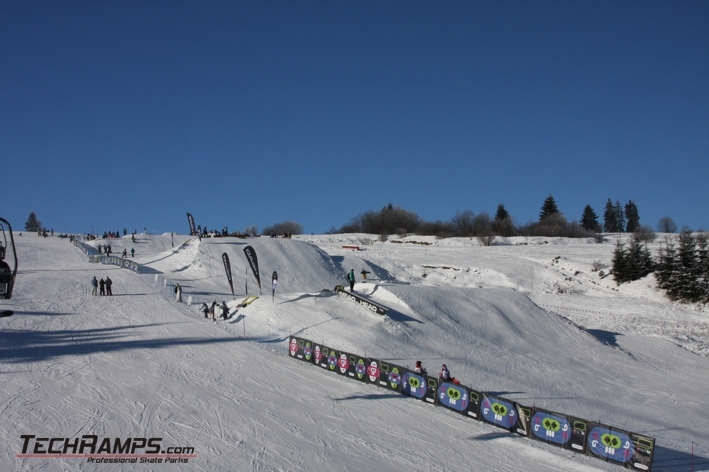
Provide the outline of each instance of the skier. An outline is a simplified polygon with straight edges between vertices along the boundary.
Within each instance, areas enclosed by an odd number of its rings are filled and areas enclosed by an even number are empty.
[[[221,306],[222,312],[222,316],[224,320],[227,320],[228,318],[228,312],[229,310],[227,306],[225,301],[223,301]]]
[[[98,281],[95,276],[94,276],[92,280],[91,281],[92,291],[92,295],[97,295]]]
[[[131,257],[134,257],[135,251],[135,249],[133,248],[131,248]]]
[[[112,297],[112,280],[107,276],[105,281],[106,287],[106,295],[111,295]]]
[[[217,302],[215,301],[213,301],[210,308],[210,314],[212,315],[212,319],[215,320],[216,318],[216,310]]]
[[[103,278],[99,280],[100,294],[101,295],[105,295],[105,282]]]
[[[176,301],[178,302],[182,302],[182,289],[178,282],[177,284],[176,282],[174,290],[176,297]]]
[[[354,269],[351,269],[350,273],[347,276],[348,281],[349,281],[351,293],[352,292],[354,291],[355,278]]]
[[[201,308],[200,311],[204,313],[204,317],[207,318],[208,318],[209,310],[209,308],[206,303],[203,303]]]
[[[416,361],[415,372],[416,373],[424,375],[427,375],[427,372],[425,368],[423,368],[422,363],[422,361],[418,360],[420,361]]]
[[[371,273],[370,272],[365,270],[364,268],[361,272],[361,274],[363,278],[363,280],[366,280],[367,278],[367,274]]]
[[[123,259],[124,258],[128,257],[127,256],[127,250],[125,247],[122,254]]]

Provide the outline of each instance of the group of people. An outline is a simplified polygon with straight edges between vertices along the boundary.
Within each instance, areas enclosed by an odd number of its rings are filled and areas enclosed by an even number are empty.
[[[127,258],[127,250],[128,249],[124,248],[122,255],[123,258]],[[135,249],[133,248],[131,248],[131,257],[134,257],[135,251]]]
[[[439,373],[439,381],[453,381],[456,379],[451,376],[450,372],[445,364],[443,364],[440,372]],[[428,375],[427,371],[422,365],[422,361],[418,360],[420,361],[416,361],[414,372],[423,375]]]
[[[204,315],[205,318],[211,318],[212,320],[216,320],[216,317],[219,310],[221,310],[221,316],[224,320],[228,319],[229,308],[224,300],[221,305],[217,305],[217,301],[213,301],[210,306],[203,302],[201,309],[200,310]]]
[[[108,275],[105,279],[101,278],[100,281],[94,276],[91,281],[92,291],[92,295],[97,295],[97,289],[100,290],[99,293],[101,295],[112,295],[112,281]]]

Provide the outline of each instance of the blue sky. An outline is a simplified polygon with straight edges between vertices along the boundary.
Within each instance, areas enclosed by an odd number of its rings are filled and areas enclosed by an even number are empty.
[[[301,222],[306,233],[322,233],[367,210],[378,210],[390,202],[415,212],[426,220],[448,220],[458,211],[493,212],[503,202],[518,223],[537,219],[543,201],[550,193],[568,219],[578,219],[587,203],[601,216],[606,199],[637,202],[642,224],[654,225],[667,214],[680,225],[709,228],[709,1],[571,1],[440,2],[394,1],[132,2],[0,1],[0,215],[21,229],[31,211],[55,231],[138,230],[187,232],[186,212],[191,212],[199,225],[236,230],[290,220]]]

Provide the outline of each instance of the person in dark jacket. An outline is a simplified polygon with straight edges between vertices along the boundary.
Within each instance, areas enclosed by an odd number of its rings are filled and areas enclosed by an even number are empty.
[[[212,319],[215,320],[216,318],[216,312],[217,302],[215,301],[213,301],[210,308],[210,314],[212,315]]]
[[[100,294],[101,295],[105,295],[105,282],[103,278],[99,280]]]
[[[106,289],[106,295],[111,295],[112,297],[112,280],[107,276],[105,281]]]
[[[201,308],[201,312],[204,313],[204,317],[207,318],[208,318],[209,310],[209,308],[207,304],[205,303],[203,303]]]
[[[225,321],[228,317],[228,314],[229,310],[227,305],[225,301],[223,301],[221,306],[222,312],[222,316]]]
[[[350,286],[350,291],[353,292],[355,282],[355,278],[354,269],[351,269],[351,270],[347,276]]]
[[[91,281],[92,291],[92,295],[97,295],[98,283],[98,281],[95,276],[94,276],[92,280]]]

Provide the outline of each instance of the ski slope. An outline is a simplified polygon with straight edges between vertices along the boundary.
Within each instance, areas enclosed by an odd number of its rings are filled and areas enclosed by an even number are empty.
[[[452,470],[519,471],[616,470],[620,467],[523,438],[412,399],[340,377],[287,357],[287,335],[295,334],[333,347],[412,366],[419,359],[433,373],[444,362],[464,384],[524,403],[596,420],[657,438],[654,470],[691,470],[693,442],[695,470],[709,469],[708,389],[707,310],[668,303],[645,280],[619,287],[589,270],[594,260],[609,261],[614,243],[545,238],[511,238],[499,246],[479,247],[474,240],[411,237],[382,242],[372,235],[315,235],[292,238],[218,238],[201,240],[179,235],[139,235],[89,244],[111,243],[114,255],[135,246],[137,262],[184,287],[183,301],[237,300],[259,291],[249,269],[248,280],[243,247],[250,244],[259,256],[263,295],[228,321],[207,321],[193,308],[176,302],[153,274],[141,275],[112,266],[92,263],[66,240],[25,235],[16,239],[20,268],[13,299],[5,303],[17,314],[2,320],[0,412],[5,426],[0,438],[1,462],[17,470],[116,470],[117,465],[88,463],[80,458],[19,458],[23,433],[46,437],[162,437],[164,446],[191,446],[197,456],[185,464],[150,465],[157,470]],[[357,283],[355,290],[390,309],[383,318],[335,293],[321,291],[342,283],[348,270],[370,270],[369,280]],[[89,282],[92,276],[112,278],[114,297],[92,297]],[[221,254],[230,254],[235,292],[233,297],[225,279]],[[279,271],[278,290],[271,300],[270,273]],[[143,470],[145,465],[120,464],[121,470]],[[342,249],[342,245],[360,245],[361,251]]]

